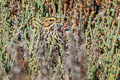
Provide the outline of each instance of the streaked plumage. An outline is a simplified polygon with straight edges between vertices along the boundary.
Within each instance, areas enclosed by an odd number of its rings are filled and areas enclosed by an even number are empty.
[[[46,44],[48,42],[53,45],[59,44],[63,45],[64,43],[62,36],[62,33],[58,30],[60,30],[60,25],[59,27],[60,21],[55,17],[48,17],[44,19],[42,23],[41,35],[41,39],[45,41]]]

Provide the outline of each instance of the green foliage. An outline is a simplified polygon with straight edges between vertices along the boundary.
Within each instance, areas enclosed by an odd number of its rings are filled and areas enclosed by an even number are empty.
[[[106,5],[102,4],[99,8],[103,8],[102,11],[98,12],[98,14],[94,14],[95,11],[91,9],[93,2],[89,2],[92,0],[83,0],[84,3],[80,2],[78,1],[80,0],[69,0],[66,2],[64,2],[68,0],[9,0],[0,0],[0,79],[5,77],[1,75],[5,75],[9,76],[12,73],[16,66],[17,64],[23,70],[27,72],[23,73],[28,75],[26,76],[30,76],[33,77],[37,75],[39,76],[51,78],[50,80],[61,80],[60,77],[65,77],[65,80],[70,80],[71,76],[73,80],[75,79],[72,74],[75,72],[73,68],[72,70],[70,65],[75,66],[77,69],[81,67],[80,58],[81,54],[77,55],[79,54],[76,53],[83,50],[77,50],[82,44],[86,44],[87,49],[88,53],[88,78],[91,80],[117,80],[120,75],[120,20],[118,14],[119,16],[119,8],[116,2],[114,0],[112,3],[108,3],[108,7],[103,7]],[[42,22],[48,17],[53,17],[51,16],[57,17],[61,22],[58,26],[62,27],[66,26],[70,28],[70,33],[71,35],[72,33],[74,38],[70,35],[67,38],[65,45],[71,44],[69,47],[68,45],[66,51],[64,46],[58,43],[57,45],[58,51],[56,49],[56,53],[52,52],[56,47],[57,40],[56,42],[55,37],[56,37],[53,33],[52,38],[54,39],[46,41],[47,46],[43,47],[41,38],[40,32],[43,26],[42,27]],[[66,55],[72,57],[73,59],[71,60],[68,59],[69,66],[66,67],[67,63],[65,63]],[[80,33],[84,32],[85,36],[81,36],[86,38],[86,42],[82,41],[77,38],[84,34]],[[74,65],[72,65],[76,63],[78,67]],[[68,73],[64,71],[68,69]],[[74,50],[71,49],[71,46],[73,47]],[[73,54],[68,54],[67,52],[71,53]],[[74,59],[78,61],[74,62]],[[80,40],[80,45],[78,44],[79,42]],[[62,20],[62,19],[66,19],[67,20]],[[94,6],[95,8],[96,10],[96,6]],[[89,12],[89,8],[90,6],[90,10]],[[84,29],[80,29],[83,27]],[[68,79],[66,78],[68,77],[70,78]],[[86,57],[85,60],[87,60]],[[69,4],[70,6],[67,5]],[[86,7],[87,4],[87,9]],[[75,45],[74,43],[75,40]],[[22,54],[22,59],[21,57]],[[40,78],[36,79],[37,80]]]
[[[89,54],[89,74],[91,74],[90,76],[92,79],[93,80],[94,76],[97,76],[98,79],[103,80],[117,80],[118,76],[119,77],[120,68],[119,61],[120,63],[120,58],[119,53],[120,47],[119,43],[120,41],[118,40],[120,33],[119,34],[120,28],[119,23],[120,19],[115,19],[118,17],[116,17],[118,9],[116,3],[113,2],[112,4],[109,4],[106,10],[105,12],[104,10],[104,15],[102,16],[99,15],[101,14],[96,15],[95,20],[95,24],[91,24],[94,22],[92,21],[91,20],[91,16],[88,23],[88,28],[86,30],[86,41],[89,46],[87,46],[90,53]],[[87,41],[90,40],[89,42]],[[114,8],[111,8],[112,7]]]

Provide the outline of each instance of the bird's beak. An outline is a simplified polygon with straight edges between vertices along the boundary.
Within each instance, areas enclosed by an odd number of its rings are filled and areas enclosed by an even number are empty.
[[[58,20],[57,19],[56,23],[60,23],[62,21]]]

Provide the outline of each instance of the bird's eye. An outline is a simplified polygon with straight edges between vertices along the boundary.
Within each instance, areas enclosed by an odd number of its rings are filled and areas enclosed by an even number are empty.
[[[49,20],[52,21],[54,20]]]

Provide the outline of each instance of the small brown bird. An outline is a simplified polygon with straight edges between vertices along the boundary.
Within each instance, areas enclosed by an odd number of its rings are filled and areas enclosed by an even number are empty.
[[[62,35],[62,33],[60,31],[60,25],[59,27],[60,21],[57,19],[59,18],[53,17],[48,17],[44,19],[42,23],[41,34],[40,32],[41,38],[41,39],[47,42],[49,41],[49,42],[53,44],[52,42],[54,41],[54,44],[63,44]]]

